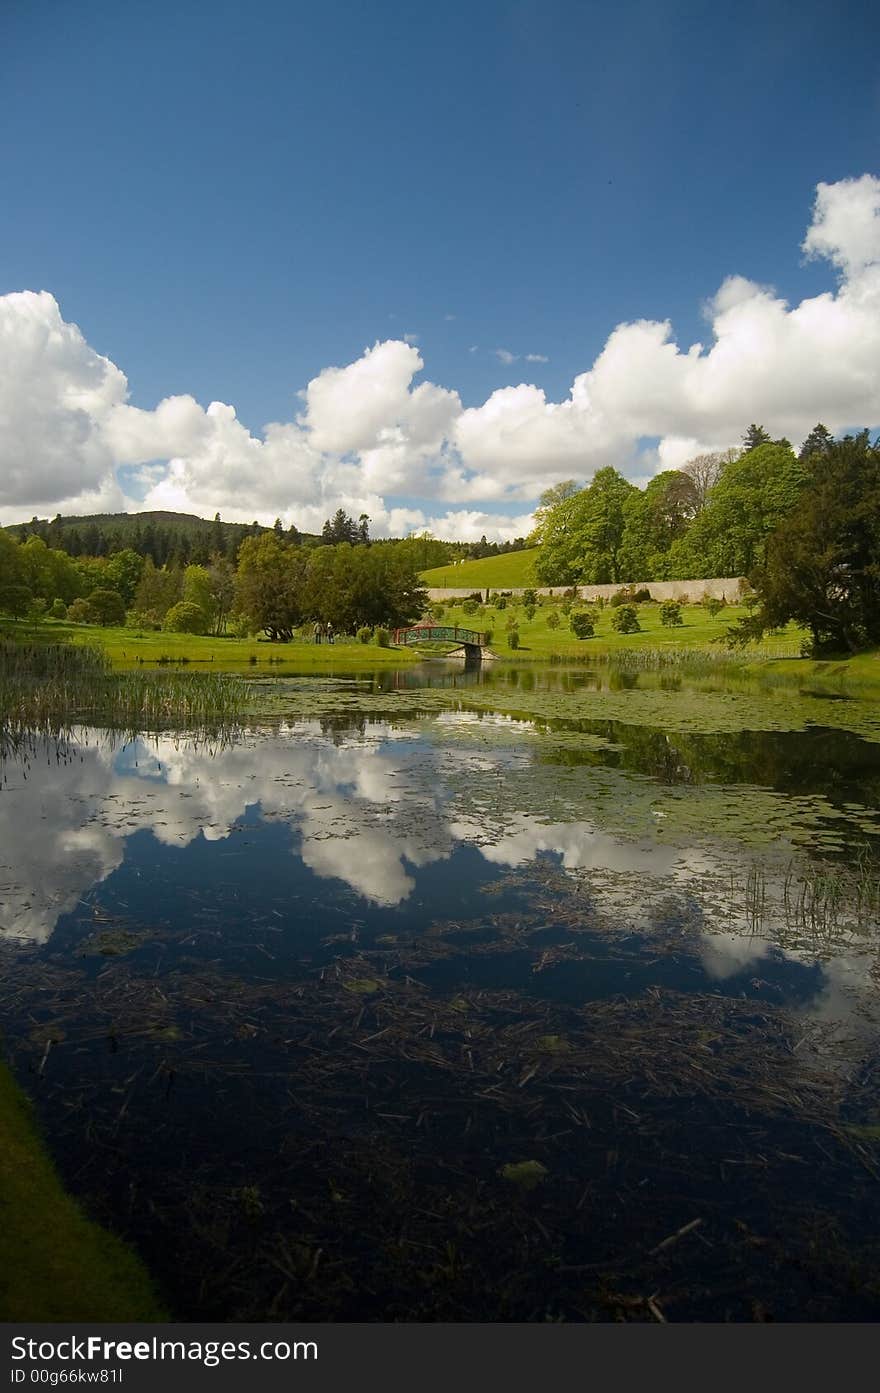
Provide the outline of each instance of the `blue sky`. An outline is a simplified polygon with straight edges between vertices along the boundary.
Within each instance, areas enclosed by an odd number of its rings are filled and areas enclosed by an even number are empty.
[[[830,262],[802,257],[817,187],[880,172],[880,84],[874,59],[880,25],[869,3],[632,1],[613,6],[555,0],[333,3],[130,0],[4,0],[0,29],[0,293],[48,290],[91,347],[125,372],[132,404],[150,411],[167,395],[230,403],[254,436],[270,421],[292,421],[303,405],[296,394],[327,367],[353,363],[375,342],[416,335],[426,379],[458,393],[464,407],[480,407],[496,389],[527,382],[561,402],[621,321],[670,320],[680,347],[712,340],[702,307],[730,274],[771,286],[792,305],[836,286]],[[387,495],[410,503],[422,496],[411,478]],[[484,491],[488,511],[507,507]]]

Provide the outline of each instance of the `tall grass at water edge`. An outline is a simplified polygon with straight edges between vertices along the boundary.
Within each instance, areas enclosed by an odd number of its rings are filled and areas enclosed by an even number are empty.
[[[63,644],[31,644],[0,641],[0,755],[13,752],[34,735],[59,736],[79,723],[90,723],[131,734],[181,728],[200,731],[209,736],[220,736],[232,730],[244,708],[249,689],[240,679],[220,674],[157,673],[149,671],[113,672],[109,658],[97,647]]]

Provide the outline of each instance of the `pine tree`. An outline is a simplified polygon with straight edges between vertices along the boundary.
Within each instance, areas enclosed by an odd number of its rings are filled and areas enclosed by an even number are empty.
[[[761,426],[752,423],[748,428],[742,439],[742,452],[747,453],[761,445],[771,442],[771,438],[768,432]]]
[[[799,455],[799,460],[804,461],[812,455],[826,455],[834,442],[834,438],[821,421],[812,430],[803,442]]]

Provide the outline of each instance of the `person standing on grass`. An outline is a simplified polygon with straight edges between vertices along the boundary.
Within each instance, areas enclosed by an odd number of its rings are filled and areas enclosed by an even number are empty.
[[[332,625],[328,622],[326,626],[327,641],[331,646],[334,642],[333,629]]]
[[[321,627],[320,622],[316,622],[314,626],[314,642],[319,645],[321,641]]]

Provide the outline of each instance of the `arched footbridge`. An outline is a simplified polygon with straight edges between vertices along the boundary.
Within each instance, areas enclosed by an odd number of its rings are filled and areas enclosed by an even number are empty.
[[[441,642],[454,644],[462,649],[466,659],[473,661],[481,661],[484,651],[488,653],[487,634],[458,626],[447,626],[431,623],[421,622],[415,625],[395,629],[393,633],[393,643],[397,646],[417,646],[426,642]]]

